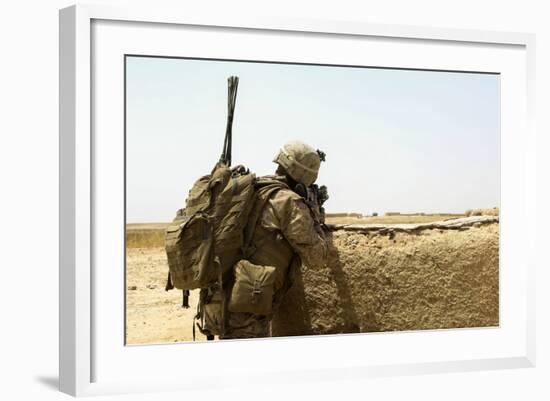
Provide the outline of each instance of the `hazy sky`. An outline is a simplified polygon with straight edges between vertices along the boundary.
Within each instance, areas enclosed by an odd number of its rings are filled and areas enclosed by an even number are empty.
[[[126,66],[127,92],[127,222],[159,222],[172,220],[177,209],[183,207],[187,193],[196,179],[210,172],[221,153],[225,131],[227,107],[227,76],[236,75],[240,78],[233,129],[233,164],[244,164],[258,175],[271,174],[277,166],[271,161],[281,145],[289,140],[298,139],[326,152],[326,162],[322,163],[318,183],[328,185],[330,198],[325,205],[327,212],[383,213],[387,211],[414,212],[462,212],[470,208],[499,206],[500,172],[499,79],[497,75],[339,67],[272,64],[137,57],[128,57]]]

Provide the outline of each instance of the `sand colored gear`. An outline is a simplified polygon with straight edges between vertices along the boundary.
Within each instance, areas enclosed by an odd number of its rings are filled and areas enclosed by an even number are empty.
[[[309,186],[313,184],[317,178],[321,161],[319,153],[310,146],[300,141],[290,141],[281,148],[273,161],[283,167],[294,180],[307,186]]]

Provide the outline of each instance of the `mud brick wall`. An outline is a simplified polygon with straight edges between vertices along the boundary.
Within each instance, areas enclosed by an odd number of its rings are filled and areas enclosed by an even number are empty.
[[[499,230],[498,217],[479,216],[436,223],[392,225],[334,225],[329,235],[330,251],[328,264],[323,268],[303,266],[297,273],[295,281],[274,318],[271,333],[276,336],[449,328],[499,326]]]

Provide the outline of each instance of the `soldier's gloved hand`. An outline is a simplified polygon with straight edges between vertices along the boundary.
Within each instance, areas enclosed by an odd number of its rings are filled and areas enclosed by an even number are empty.
[[[316,185],[312,185],[311,187],[307,187],[299,182],[295,187],[294,191],[302,197],[305,201],[312,213],[315,222],[319,225],[324,224],[325,218],[325,212],[323,207],[319,203],[317,193],[318,189]]]
[[[317,190],[317,200],[320,206],[322,207],[325,202],[330,198],[329,196],[327,187],[325,185],[321,185]]]
[[[301,183],[297,183],[294,188],[294,192],[295,192],[307,201],[308,199],[308,193],[307,189],[305,185]]]

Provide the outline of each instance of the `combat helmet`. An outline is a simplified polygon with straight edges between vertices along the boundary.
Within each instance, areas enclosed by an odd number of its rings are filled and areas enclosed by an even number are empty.
[[[320,153],[308,145],[300,141],[290,141],[283,146],[273,160],[276,163],[285,169],[288,174],[296,181],[305,185],[309,186],[313,184],[317,178],[321,161]]]

